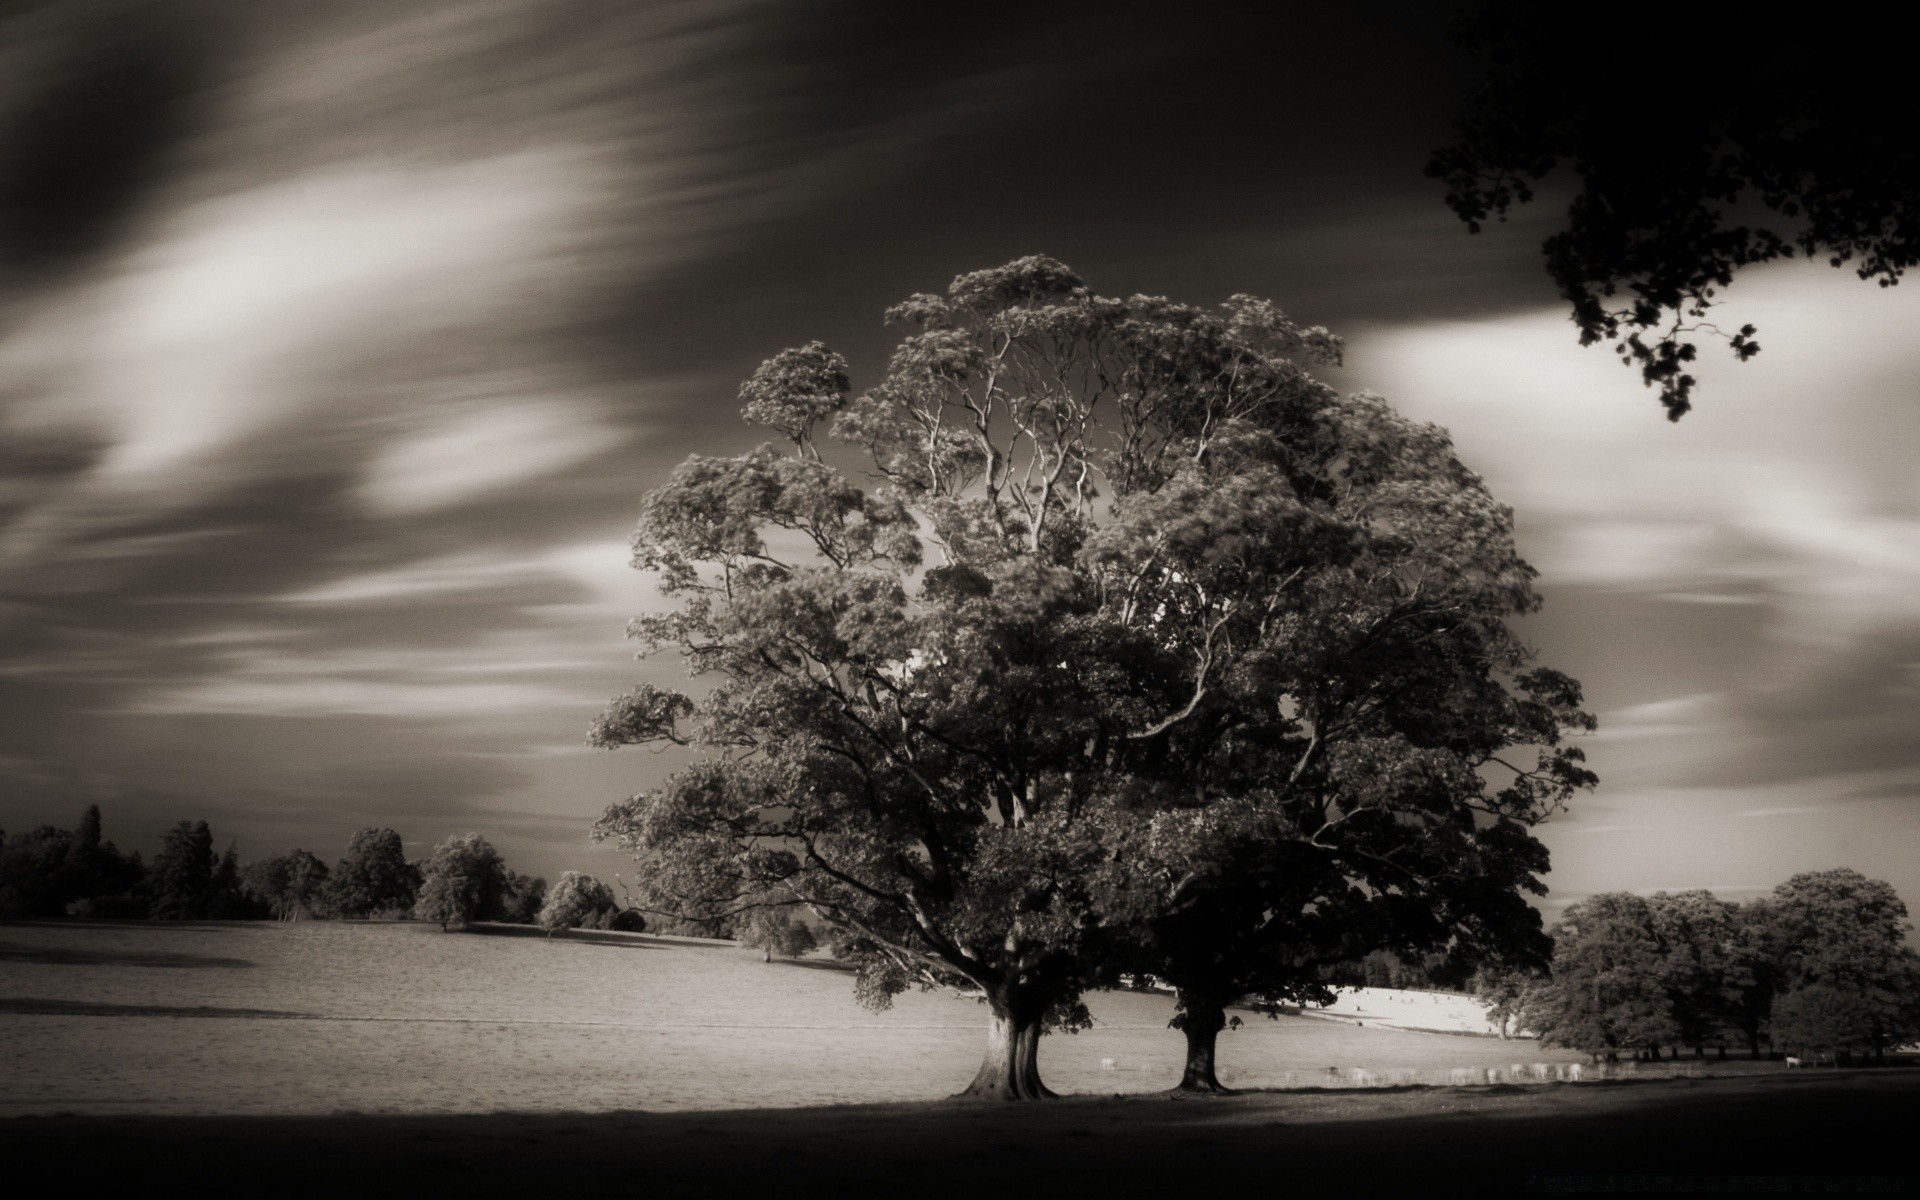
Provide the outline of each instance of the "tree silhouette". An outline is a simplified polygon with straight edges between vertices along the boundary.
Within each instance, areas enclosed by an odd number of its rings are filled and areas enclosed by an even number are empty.
[[[1807,30],[1802,13],[1681,3],[1662,6],[1656,26],[1630,32],[1608,31],[1584,7],[1484,0],[1459,25],[1459,38],[1485,68],[1457,120],[1455,141],[1433,155],[1426,172],[1446,183],[1449,205],[1473,232],[1535,198],[1537,185],[1561,168],[1574,179],[1564,227],[1542,246],[1548,272],[1568,302],[1583,346],[1606,340],[1640,372],[1675,421],[1691,408],[1698,335],[1720,337],[1741,361],[1759,351],[1752,324],[1725,331],[1708,318],[1741,269],[1791,256],[1822,257],[1886,288],[1920,259],[1920,98],[1899,71],[1866,65]]]

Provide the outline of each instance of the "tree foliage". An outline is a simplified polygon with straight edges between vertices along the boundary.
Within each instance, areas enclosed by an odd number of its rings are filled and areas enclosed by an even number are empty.
[[[241,873],[242,890],[252,900],[267,907],[277,920],[290,921],[319,914],[329,900],[329,870],[323,862],[306,850],[296,849],[288,854],[252,863]]]
[[[1890,885],[1845,868],[1797,874],[1776,888],[1767,907],[1770,937],[1781,995],[1775,1002],[1772,1033],[1776,1043],[1824,1051],[1867,1051],[1878,1053],[1920,1037],[1920,957],[1905,939],[1912,929],[1905,904]],[[1791,1018],[1784,1029],[1780,1023],[1783,1012]]]
[[[1588,723],[1571,679],[1534,666],[1501,619],[1536,607],[1531,570],[1513,553],[1510,515],[1455,458],[1443,432],[1399,418],[1378,396],[1341,397],[1302,366],[1337,358],[1339,342],[1246,295],[1209,310],[1148,296],[1101,298],[1060,262],[1036,256],[957,278],[943,295],[916,295],[887,313],[905,331],[879,384],[854,397],[843,361],[816,343],[771,358],[741,389],[747,415],[788,438],[731,458],[692,457],[643,499],[633,555],[675,607],[632,624],[648,652],[676,652],[706,689],[699,699],[645,684],[615,701],[592,731],[597,745],[680,743],[703,755],[665,784],[612,807],[596,829],[644,858],[653,901],[694,917],[733,914],[778,888],[835,928],[838,950],[858,965],[858,994],[875,1005],[912,983],[976,990],[994,1010],[994,1049],[973,1090],[991,1095],[1044,1095],[1031,1054],[1041,1028],[1085,1019],[1077,994],[1120,956],[1182,944],[1187,929],[1222,930],[1224,958],[1266,965],[1220,983],[1281,992],[1320,956],[1364,953],[1348,932],[1366,926],[1424,946],[1463,924],[1525,922],[1517,894],[1546,863],[1526,828],[1590,779],[1560,735]],[[859,487],[824,455],[816,432],[827,419],[876,484]],[[1501,754],[1529,746],[1537,759],[1508,769]]]
[[[222,854],[213,850],[213,837],[207,822],[182,820],[163,836],[162,848],[151,864],[146,880],[151,916],[161,919],[188,920],[233,918],[247,915],[247,905],[241,886],[236,849],[231,846]]]
[[[547,893],[542,907],[538,912],[536,923],[549,934],[573,928],[600,923],[604,915],[617,910],[619,906],[611,887],[590,875],[575,871],[565,871]]]
[[[421,867],[422,878],[414,908],[416,919],[439,922],[444,928],[451,924],[465,925],[475,920],[499,920],[504,914],[504,902],[507,892],[507,873],[503,861],[491,843],[475,832],[451,836],[439,844]]]
[[[1524,1021],[1551,1041],[1597,1052],[1645,1051],[1668,1045],[1695,1048],[1741,1039],[1757,1056],[1762,1042],[1818,1054],[1880,1052],[1920,1037],[1920,958],[1907,943],[1906,907],[1890,885],[1842,868],[1797,874],[1767,895],[1737,906],[1699,890],[1641,898],[1624,892],[1595,896],[1570,908],[1555,934],[1552,980],[1532,990],[1524,1004]]]
[[[1569,304],[1583,344],[1609,340],[1658,392],[1671,419],[1690,409],[1697,334],[1721,336],[1742,361],[1759,350],[1752,324],[1725,333],[1707,319],[1740,269],[1798,255],[1852,267],[1860,277],[1891,287],[1920,259],[1920,150],[1911,133],[1920,121],[1920,100],[1898,72],[1865,67],[1802,30],[1783,9],[1729,16],[1723,8],[1691,4],[1663,7],[1657,29],[1642,35],[1600,36],[1588,11],[1572,6],[1484,0],[1460,26],[1461,39],[1486,68],[1456,123],[1456,141],[1434,154],[1427,173],[1446,182],[1448,204],[1473,232],[1535,198],[1535,185],[1563,166],[1576,180],[1564,227],[1543,246],[1548,272]],[[1641,113],[1659,96],[1657,117]]]
[[[64,914],[145,916],[145,902],[140,893],[146,870],[138,854],[122,855],[111,842],[103,841],[101,814],[97,805],[89,806],[74,831],[45,825],[7,839],[0,834],[0,919],[20,917],[56,917]]]
[[[381,912],[406,911],[413,906],[420,881],[418,873],[406,860],[401,836],[390,828],[365,827],[350,836],[345,856],[332,872],[329,887],[329,903],[339,915],[365,918]]]
[[[734,918],[731,931],[734,939],[744,945],[763,950],[765,961],[771,962],[775,955],[790,958],[799,957],[817,949],[819,942],[814,930],[796,911],[799,903],[786,893],[777,891],[768,894]]]
[[[504,879],[499,917],[502,922],[517,924],[535,924],[545,904],[548,890],[547,882],[543,877],[523,875],[509,868],[504,868]]]
[[[1653,929],[1662,951],[1662,978],[1678,1044],[1699,1049],[1710,1043],[1720,1043],[1739,1025],[1742,999],[1754,981],[1738,907],[1700,889],[1671,894],[1658,892],[1648,902]]]
[[[1570,906],[1553,933],[1552,986],[1533,999],[1527,1009],[1529,1021],[1544,1040],[1612,1057],[1623,1051],[1649,1052],[1674,1043],[1680,1033],[1666,992],[1664,956],[1651,905],[1642,897],[1623,892],[1599,894]]]

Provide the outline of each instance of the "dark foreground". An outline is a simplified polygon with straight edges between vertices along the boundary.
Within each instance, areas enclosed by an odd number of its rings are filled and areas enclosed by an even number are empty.
[[[1346,1194],[1527,1191],[1905,1194],[1920,1192],[1920,1070],[1802,1072],[1743,1078],[1454,1089],[1305,1091],[1193,1100],[1088,1097],[1013,1107],[950,1103],[671,1114],[267,1117],[37,1117],[0,1120],[0,1157],[11,1179],[58,1180],[64,1195],[182,1183],[201,1195],[535,1195],[559,1185],[641,1197],[836,1193],[931,1196],[1178,1196],[1229,1187],[1292,1195],[1311,1185]]]

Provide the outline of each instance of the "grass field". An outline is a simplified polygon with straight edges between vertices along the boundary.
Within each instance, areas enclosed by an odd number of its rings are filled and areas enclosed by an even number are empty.
[[[611,935],[550,942],[527,936],[444,935],[431,926],[329,923],[165,925],[48,924],[0,926],[0,1156],[12,1178],[59,1178],[75,1195],[127,1191],[172,1179],[218,1194],[520,1197],[561,1187],[649,1197],[830,1194],[1170,1196],[1198,1189],[1400,1195],[1518,1191],[1902,1192],[1920,1185],[1907,1144],[1920,1113],[1920,1070],[1789,1072],[1756,1064],[1707,1064],[1727,1077],[1461,1087],[1326,1087],[1326,1067],[1434,1071],[1566,1058],[1529,1043],[1393,1030],[1318,1018],[1257,1019],[1221,1038],[1226,1077],[1249,1091],[1227,1099],[1148,1096],[1177,1079],[1180,1048],[1165,995],[1122,993],[1093,996],[1094,1030],[1043,1043],[1043,1070],[1067,1101],[1015,1106],[938,1102],[970,1077],[983,1039],[981,1009],[963,997],[911,993],[882,1015],[852,1005],[847,974],[827,964],[769,964],[733,945]]]
[[[442,934],[434,925],[312,922],[165,924],[45,923],[0,927],[0,1113],[282,1114],[670,1111],[928,1100],[958,1091],[978,1064],[986,1015],[975,1001],[950,994],[906,993],[889,1013],[868,1014],[852,1002],[849,975],[825,962],[763,964],[758,953],[730,945],[618,935],[550,941],[537,937]],[[1438,1081],[1455,1069],[1578,1059],[1534,1044],[1384,1029],[1298,1016],[1271,1021],[1247,1012],[1245,1027],[1221,1036],[1222,1079],[1234,1087],[1350,1084],[1354,1068]],[[1179,1079],[1182,1039],[1166,1027],[1172,1001],[1159,993],[1102,993],[1091,998],[1095,1028],[1042,1043],[1042,1072],[1059,1092],[1108,1095],[1163,1090]]]

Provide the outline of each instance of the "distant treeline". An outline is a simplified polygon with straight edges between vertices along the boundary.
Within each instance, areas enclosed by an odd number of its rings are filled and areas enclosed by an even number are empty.
[[[648,927],[642,915],[616,898],[610,886],[584,873],[567,871],[550,891],[546,879],[515,873],[486,839],[475,832],[449,837],[422,860],[408,861],[397,831],[369,826],[353,834],[333,867],[305,849],[242,864],[234,844],[218,853],[208,822],[181,821],[164,835],[161,851],[148,863],[138,853],[124,854],[102,836],[101,810],[91,805],[73,831],[48,825],[10,838],[0,830],[0,919],[63,917],[181,920],[417,919],[450,927],[480,921],[541,925],[550,932],[573,928],[639,931]],[[790,906],[773,905],[745,910],[728,920],[704,922],[657,918],[656,932],[734,938],[772,954],[798,955],[815,947],[812,930],[793,915]]]
[[[546,880],[513,872],[483,836],[469,833],[449,838],[424,860],[408,862],[398,832],[370,826],[355,833],[333,868],[306,849],[242,864],[234,844],[219,853],[207,821],[181,821],[164,835],[160,852],[148,863],[138,852],[124,854],[103,838],[100,808],[90,805],[75,830],[46,826],[10,838],[0,830],[0,919],[61,916],[177,920],[409,917],[455,924],[478,919],[532,924],[540,911],[547,891]]]
[[[1890,885],[1843,868],[1796,875],[1765,896],[1738,905],[1698,890],[1644,897],[1624,892],[1598,894],[1571,906],[1555,929],[1551,973],[1505,970],[1481,972],[1474,987],[1504,1029],[1529,1029],[1547,1041],[1613,1059],[1716,1050],[1743,1045],[1753,1057],[1779,1051],[1844,1062],[1855,1055],[1873,1057],[1920,1039],[1920,956],[1906,943],[1908,910]]]

